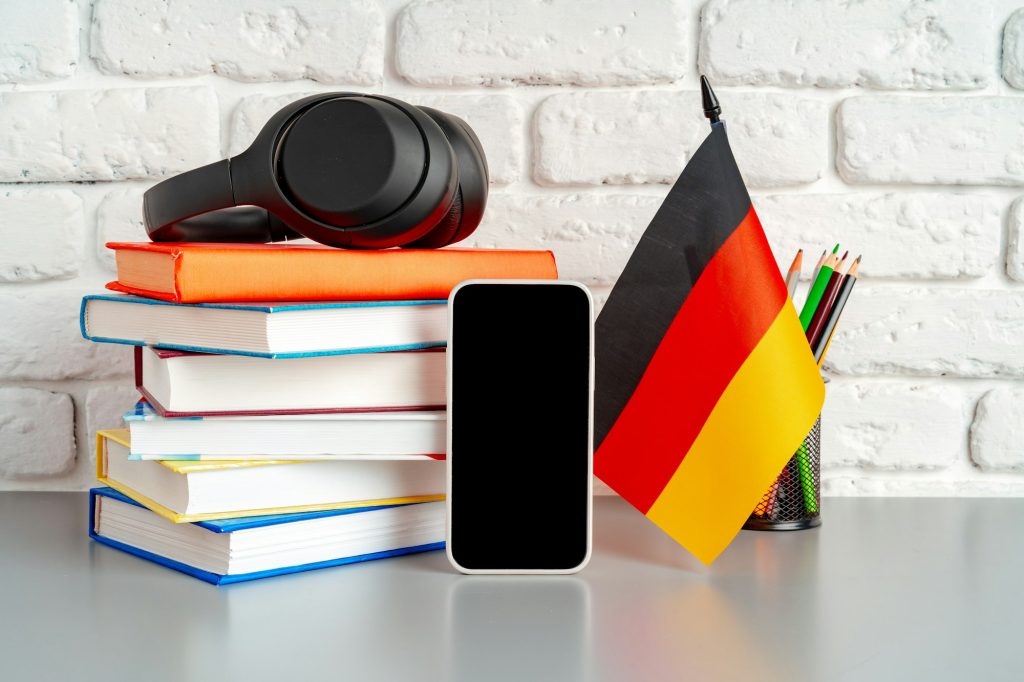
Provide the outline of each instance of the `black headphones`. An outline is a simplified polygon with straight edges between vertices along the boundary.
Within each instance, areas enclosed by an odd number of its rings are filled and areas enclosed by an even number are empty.
[[[271,242],[304,236],[330,246],[365,249],[401,246],[435,249],[469,237],[482,219],[488,191],[489,174],[483,149],[469,125],[457,117],[426,107],[417,107],[392,98],[352,93],[330,93],[310,96],[287,105],[271,117],[248,149],[236,156],[163,180],[144,194],[144,221],[149,236],[153,241]]]

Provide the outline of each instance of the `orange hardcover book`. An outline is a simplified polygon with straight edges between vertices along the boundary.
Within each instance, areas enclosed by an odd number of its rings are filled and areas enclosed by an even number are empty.
[[[116,251],[118,279],[107,284],[108,289],[178,303],[267,301],[444,299],[460,281],[476,278],[556,279],[557,271],[553,252],[485,249],[394,249],[375,251],[346,250],[311,244],[267,244],[110,242],[106,246]]]

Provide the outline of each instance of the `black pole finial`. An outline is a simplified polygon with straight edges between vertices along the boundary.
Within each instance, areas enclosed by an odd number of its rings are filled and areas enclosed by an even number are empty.
[[[709,119],[712,124],[719,122],[719,117],[722,111],[719,101],[714,93],[706,76],[702,75],[700,77],[702,98],[702,103],[705,117]]]

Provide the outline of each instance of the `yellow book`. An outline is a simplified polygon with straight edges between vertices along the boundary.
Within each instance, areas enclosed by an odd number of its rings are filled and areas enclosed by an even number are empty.
[[[128,429],[99,430],[96,442],[97,479],[167,519],[179,523],[284,513],[382,506],[440,500],[444,499],[446,465],[444,460],[291,461],[270,460],[248,461],[129,461],[130,443]]]

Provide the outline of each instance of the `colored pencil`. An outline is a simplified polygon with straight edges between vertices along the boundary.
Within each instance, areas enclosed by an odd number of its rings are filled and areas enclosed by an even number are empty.
[[[822,332],[826,318],[834,303],[840,286],[845,276],[840,272],[848,255],[847,251],[831,275],[817,307],[806,330],[806,337],[811,348],[814,348]]]
[[[828,336],[827,340],[823,349],[821,357],[817,361],[817,366],[820,370],[823,367],[824,359],[831,344],[832,340],[832,336]]]
[[[810,457],[806,442],[801,442],[797,451],[796,456],[800,485],[802,490],[804,501],[804,506],[807,512],[811,514],[815,514],[819,512],[817,494]]]
[[[838,261],[835,254],[831,254],[825,261],[812,284],[806,300],[800,314],[800,320],[804,331],[806,332],[836,265]]]
[[[843,281],[829,315],[817,347],[813,350],[818,367],[822,366],[825,357],[833,339],[838,321],[848,300],[851,291],[857,280],[857,274],[861,258],[859,255],[852,264]],[[805,486],[805,506],[811,511]],[[817,509],[816,498],[810,498],[815,510]]]
[[[836,244],[831,254],[824,250],[812,275],[810,289],[800,313],[800,320],[815,358],[820,368],[829,346],[840,316],[855,283],[861,257],[857,257],[845,275],[840,271],[848,256],[848,252],[844,253],[841,259],[836,258],[840,244]],[[763,514],[771,518],[777,516],[777,498],[780,486],[799,482],[799,489],[802,494],[806,511],[813,514],[818,512],[817,490],[814,480],[810,454],[805,443],[801,443],[793,458],[773,485]],[[786,282],[790,298],[794,295],[802,258],[802,250],[800,248],[788,272]],[[791,494],[796,494],[796,490],[787,490]]]
[[[812,347],[815,359],[820,367],[823,362],[843,310],[848,300],[853,287],[856,283],[861,256],[858,256],[851,265],[839,289],[834,302],[825,322],[817,344]]]
[[[836,255],[840,244],[836,244],[832,254],[828,256],[813,282],[806,301],[800,314],[800,320],[804,331],[806,332],[838,262]],[[801,444],[796,453],[796,459],[798,471],[795,472],[802,488],[806,511],[813,514],[818,512],[817,496],[809,454],[805,446]]]
[[[791,264],[785,281],[790,299],[792,299],[795,295],[797,288],[798,281],[802,265],[803,249],[799,249]]]
[[[823,250],[819,259],[812,272],[810,279],[812,283],[815,281],[826,258],[827,250]]]

